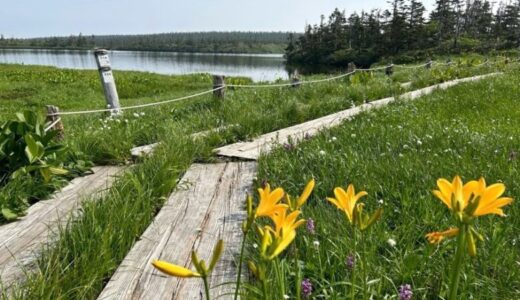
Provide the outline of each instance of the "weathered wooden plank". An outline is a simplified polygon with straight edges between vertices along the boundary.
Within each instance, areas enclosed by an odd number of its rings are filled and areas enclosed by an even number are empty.
[[[297,143],[305,137],[309,137],[317,134],[320,130],[336,126],[358,114],[364,111],[382,107],[397,100],[393,97],[383,99],[374,101],[349,109],[345,110],[297,125],[286,128],[262,135],[249,142],[240,142],[215,149],[216,154],[220,156],[227,157],[238,158],[248,160],[257,160],[262,153],[268,153],[274,148],[287,142]],[[465,82],[480,80],[491,76],[495,76],[501,73],[490,74],[454,80],[403,94],[399,98],[401,99],[412,100],[431,93],[438,89],[446,89],[452,86]]]
[[[256,162],[231,162],[215,164],[193,164],[184,176],[177,189],[169,198],[167,202],[116,271],[98,299],[199,299],[202,291],[202,285],[199,279],[180,279],[164,276],[151,266],[151,262],[156,258],[192,268],[189,255],[194,248],[202,259],[209,260],[214,245],[220,236],[225,240],[226,250],[214,272],[212,280],[212,294],[218,296],[223,295],[232,290],[232,286],[223,285],[217,288],[219,284],[234,280],[236,266],[234,260],[240,244],[241,231],[240,225],[245,216],[243,205],[247,191],[251,188],[256,171]]]
[[[41,201],[29,207],[26,215],[17,221],[0,226],[0,279],[5,287],[24,277],[24,273],[32,268],[39,251],[45,243],[50,242],[60,224],[67,221],[72,213],[79,208],[82,200],[86,197],[90,197],[110,186],[117,174],[121,171],[124,167],[107,166],[109,167],[93,167],[94,174],[89,175],[72,180],[67,186],[47,200]]]

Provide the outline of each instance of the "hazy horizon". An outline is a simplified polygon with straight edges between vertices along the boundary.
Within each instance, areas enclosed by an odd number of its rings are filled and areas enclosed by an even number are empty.
[[[78,35],[126,35],[183,32],[230,31],[285,32],[303,32],[305,25],[319,23],[321,14],[328,16],[336,7],[349,13],[367,11],[378,8],[383,9],[389,8],[389,4],[384,0],[349,1],[333,0],[316,1],[312,0],[295,0],[277,1],[273,0],[253,1],[222,0],[218,2],[207,0],[200,0],[196,2],[186,2],[174,1],[166,3],[162,0],[149,0],[144,3],[138,0],[93,0],[89,1],[79,0],[20,0],[6,3],[0,13],[0,33],[7,37],[23,38]],[[422,1],[428,10],[432,9],[435,0]]]

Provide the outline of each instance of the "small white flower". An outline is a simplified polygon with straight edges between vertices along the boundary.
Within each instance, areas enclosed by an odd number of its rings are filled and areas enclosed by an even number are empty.
[[[256,248],[254,249],[258,248],[258,244],[257,243],[253,243],[253,248]]]
[[[106,107],[110,109],[111,107],[110,103],[109,105],[108,103]]]
[[[140,114],[141,116],[145,116],[145,112],[141,112]]]
[[[356,134],[352,133],[351,136],[353,138],[357,137],[356,136]]]
[[[107,130],[110,130],[111,128],[112,127],[107,127]]]
[[[313,244],[315,248],[319,248],[320,244],[320,242],[316,240],[316,241],[313,242]]]
[[[417,145],[420,146],[422,145],[422,141],[421,140],[417,140]]]
[[[397,126],[398,129],[402,129],[403,127],[400,125]]]
[[[387,244],[391,247],[395,247],[397,243],[394,239],[391,238],[387,240]]]
[[[128,119],[124,119],[124,122],[127,123],[129,122]]]
[[[139,114],[137,113],[133,113],[133,116],[137,118],[139,117]]]
[[[378,203],[382,205],[383,203],[384,205],[384,200],[383,199],[379,199],[378,202]]]
[[[285,299],[290,299],[290,296],[289,296],[285,294],[283,297]]]
[[[403,157],[405,156],[401,153],[400,152],[398,156],[402,158]]]
[[[403,150],[404,148],[405,150],[410,148],[409,147],[407,144],[404,144],[403,146]]]
[[[323,150],[320,150],[319,153],[319,154],[323,156],[327,153]]]
[[[334,136],[334,138],[333,136],[331,140],[333,141],[333,142],[337,140],[338,139]]]

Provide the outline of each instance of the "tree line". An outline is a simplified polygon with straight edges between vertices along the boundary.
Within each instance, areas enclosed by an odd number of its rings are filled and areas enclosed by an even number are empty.
[[[492,2],[480,0],[437,0],[433,11],[427,16],[427,12],[421,1],[411,0],[390,0],[388,10],[375,9],[369,12],[354,13],[347,17],[344,11],[336,9],[327,20],[322,16],[320,24],[307,26],[303,35],[299,37],[291,36],[285,54],[289,65],[300,65],[317,67],[345,67],[350,61],[362,66],[368,66],[383,58],[399,63],[416,61],[437,54],[447,54],[467,52],[476,52],[487,53],[491,51],[518,48],[520,44],[520,0],[499,3],[499,7],[493,7]]]
[[[33,48],[56,49],[90,49],[98,47],[114,50],[137,50],[160,51],[193,52],[243,53],[283,53],[288,41],[289,32],[187,32],[183,33],[172,33],[129,35],[85,35],[81,34],[64,37],[50,37],[21,39],[0,37],[0,48]]]

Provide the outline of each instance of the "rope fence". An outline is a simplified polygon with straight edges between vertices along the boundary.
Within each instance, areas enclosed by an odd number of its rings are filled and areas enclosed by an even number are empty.
[[[228,84],[222,83],[221,85],[209,90],[190,95],[172,99],[156,102],[116,108],[109,107],[105,109],[98,109],[75,111],[56,112],[46,115],[49,117],[53,117],[75,115],[82,115],[96,113],[102,113],[107,112],[112,114],[116,114],[122,111],[157,106],[194,98],[219,91],[225,89],[226,87],[235,88],[274,88],[304,85],[307,84],[312,84],[336,80],[350,76],[358,72],[369,72],[386,70],[388,73],[388,69],[394,67],[404,69],[417,69],[435,65],[445,65],[449,66],[454,64],[451,62],[442,63],[431,61],[424,64],[414,66],[394,65],[364,69],[362,68],[357,68],[350,72],[332,77],[321,79],[278,84],[243,85],[239,84]],[[61,122],[61,118],[59,118],[46,127],[45,131],[49,130]],[[485,62],[470,67],[479,67],[490,63],[487,59]],[[520,59],[515,61],[520,61]]]

